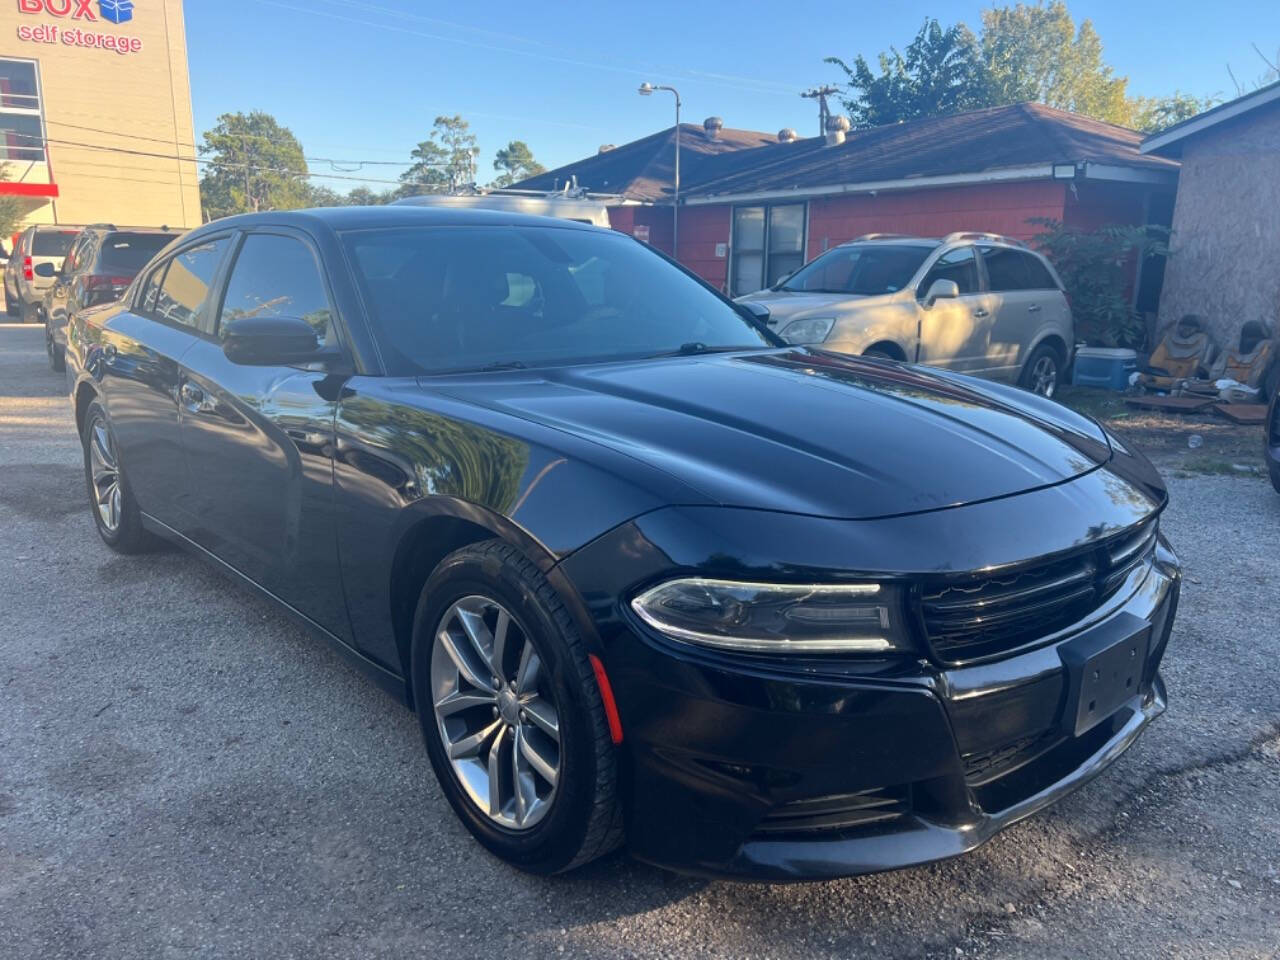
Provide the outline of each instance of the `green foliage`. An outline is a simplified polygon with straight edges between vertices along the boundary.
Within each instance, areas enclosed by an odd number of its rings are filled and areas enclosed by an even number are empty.
[[[17,232],[24,216],[22,206],[17,196],[3,195],[0,199],[0,239],[4,239],[6,250],[8,246],[8,238]],[[0,163],[0,181],[8,181],[10,177],[10,167],[8,163]]]
[[[417,145],[411,152],[412,166],[401,175],[404,186],[401,190],[402,196],[426,193],[455,193],[464,187],[474,184],[476,177],[476,159],[480,152],[475,135],[470,133],[468,122],[459,115],[436,117],[429,137]]]
[[[1170,96],[1154,98],[1146,97],[1138,97],[1133,100],[1133,114],[1130,125],[1133,129],[1149,134],[1160,131],[1190,118],[1220,102],[1219,98],[1213,96],[1200,98],[1179,91]]]
[[[1093,231],[1078,230],[1053,219],[1033,218],[1029,222],[1044,228],[1033,241],[1055,266],[1071,299],[1077,338],[1085,340],[1090,346],[1143,348],[1145,338],[1145,322],[1126,294],[1131,265],[1137,260],[1168,256],[1169,229],[1155,225],[1135,226],[1109,226]]]
[[[297,209],[308,205],[311,193],[307,180],[308,170],[301,145],[291,131],[266,112],[255,111],[248,113],[230,113],[221,115],[213,129],[204,133],[200,154],[210,159],[200,183],[202,205],[210,217],[215,218],[246,212]]]
[[[1047,4],[1021,4],[984,10],[982,46],[991,105],[1033,101],[1122,125],[1131,123],[1131,105],[1126,95],[1127,77],[1115,77],[1111,68],[1102,61],[1102,43],[1090,19],[1081,20],[1078,29],[1063,0],[1052,0]]]
[[[507,187],[514,183],[545,172],[545,167],[536,161],[529,147],[523,140],[513,140],[497,151],[493,166],[500,174],[494,181],[492,185],[496,187]]]
[[[863,128],[952,113],[986,106],[982,64],[978,41],[963,23],[944,29],[936,19],[928,18],[903,53],[894,48],[878,55],[879,74],[874,73],[865,58],[859,55],[851,66],[838,57],[829,57],[824,61],[839,66],[846,75],[851,95],[844,100],[853,127]]]
[[[1159,129],[1211,105],[1211,101],[1180,93],[1164,98],[1128,97],[1128,77],[1118,76],[1103,60],[1102,42],[1090,19],[1084,19],[1077,25],[1063,0],[987,8],[982,13],[982,34],[978,39],[963,22],[945,28],[935,19],[927,19],[903,54],[894,48],[878,56],[878,72],[860,55],[850,65],[836,56],[825,59],[845,71],[848,92],[843,101],[854,127],[861,128],[1031,100],[1124,126],[1144,130]]]

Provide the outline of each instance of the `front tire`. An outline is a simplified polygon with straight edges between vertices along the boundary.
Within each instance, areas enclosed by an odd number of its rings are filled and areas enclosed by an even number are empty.
[[[45,328],[46,351],[50,369],[57,374],[65,371],[65,349],[59,346],[53,338],[52,331],[46,319]]]
[[[442,791],[465,826],[486,849],[521,870],[550,875],[576,867],[615,848],[622,838],[615,752],[600,695],[582,637],[554,589],[521,550],[499,540],[489,540],[464,547],[448,556],[431,575],[421,592],[414,621],[411,671],[414,697],[427,751]]]
[[[1018,384],[1023,388],[1046,398],[1053,398],[1060,384],[1062,364],[1058,351],[1051,345],[1041,344],[1031,354],[1024,366]]]
[[[144,552],[154,546],[155,540],[143,526],[140,512],[121,469],[117,444],[104,408],[96,399],[90,405],[85,415],[82,441],[87,490],[92,515],[99,534],[106,545],[118,553],[129,554]]]

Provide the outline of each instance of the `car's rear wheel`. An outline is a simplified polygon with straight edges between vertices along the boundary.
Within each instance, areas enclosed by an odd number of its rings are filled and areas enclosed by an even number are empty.
[[[139,553],[154,545],[154,539],[143,527],[141,515],[121,469],[118,447],[110,423],[100,402],[94,400],[86,412],[82,437],[85,473],[90,506],[95,525],[103,541],[112,549],[121,553]]]
[[[64,349],[57,344],[53,337],[51,328],[46,318],[45,327],[45,335],[46,349],[49,366],[53,372],[62,373],[65,369],[65,360]]]
[[[621,841],[621,816],[616,791],[616,760],[602,701],[582,639],[555,591],[527,557],[509,544],[494,539],[464,547],[446,558],[423,586],[415,616],[412,655],[413,693],[429,757],[446,798],[472,834],[491,852],[521,869],[546,875],[575,867],[612,849]]]
[[[1276,377],[1265,435],[1266,458],[1272,483],[1276,491],[1280,494],[1280,391],[1280,377]]]
[[[6,286],[5,295],[5,312],[8,317],[19,317],[21,314],[21,305],[16,294],[11,295]]]
[[[1050,399],[1056,394],[1061,376],[1061,360],[1057,351],[1052,345],[1042,344],[1033,351],[1023,368],[1019,383],[1025,389]]]

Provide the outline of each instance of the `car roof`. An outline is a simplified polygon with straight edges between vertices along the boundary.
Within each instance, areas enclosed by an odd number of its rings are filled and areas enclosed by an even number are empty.
[[[509,225],[597,231],[601,228],[560,218],[517,213],[508,211],[467,207],[400,205],[328,207],[293,211],[241,214],[212,221],[199,229],[201,233],[225,229],[247,229],[267,225],[307,227],[323,225],[336,232],[365,229],[428,226],[489,225]]]

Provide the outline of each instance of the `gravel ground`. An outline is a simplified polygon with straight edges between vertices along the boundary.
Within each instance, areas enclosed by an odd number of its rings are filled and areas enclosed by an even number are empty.
[[[971,855],[939,865],[878,876],[787,887],[704,882],[666,874],[617,854],[564,878],[538,879],[519,874],[484,853],[461,828],[435,785],[412,717],[266,604],[195,559],[175,550],[140,558],[115,557],[98,541],[85,505],[79,452],[60,378],[46,370],[38,328],[0,325],[0,957],[370,957],[382,955],[572,957],[1280,957],[1280,691],[1275,680],[1280,641],[1280,497],[1255,477],[1175,475],[1166,528],[1186,563],[1187,582],[1166,665],[1171,709],[1110,772],[1048,812],[1011,829]]]

